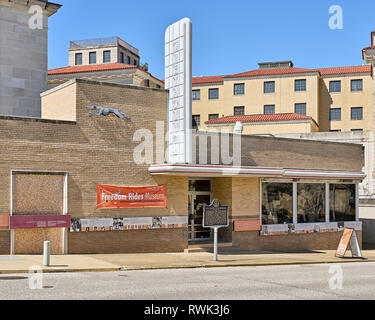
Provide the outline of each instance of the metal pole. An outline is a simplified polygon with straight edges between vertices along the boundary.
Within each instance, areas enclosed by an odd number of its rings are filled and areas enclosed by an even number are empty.
[[[43,260],[43,265],[48,267],[49,265],[50,267],[50,241],[45,241],[44,243]]]
[[[218,261],[218,227],[214,227],[214,261]]]

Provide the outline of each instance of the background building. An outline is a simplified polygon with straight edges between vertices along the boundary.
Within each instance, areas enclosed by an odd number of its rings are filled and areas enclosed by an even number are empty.
[[[368,177],[359,185],[359,203],[360,217],[363,222],[364,242],[375,242],[375,194],[374,113],[374,81],[373,77],[375,62],[375,30],[371,35],[371,46],[362,49],[363,59],[370,65],[313,69],[295,68],[291,61],[264,63],[259,63],[259,69],[232,75],[193,78],[193,121],[199,130],[214,131],[223,129],[248,135],[270,135],[278,137],[360,144],[364,146],[365,154],[365,164],[363,169]]]
[[[110,37],[108,38],[90,39],[74,41],[70,41],[69,56],[69,66],[61,68],[53,69],[48,71],[48,82],[49,88],[57,86],[71,79],[76,78],[121,84],[127,84],[147,87],[158,88],[164,87],[164,83],[160,80],[153,76],[148,71],[148,64],[140,65],[141,58],[138,50],[118,37]]]
[[[256,134],[299,133],[341,131],[360,131],[373,130],[373,80],[371,66],[362,66],[320,69],[311,69],[295,68],[291,61],[285,62],[265,63],[259,64],[259,69],[233,75],[193,78],[193,117],[199,130],[210,130],[214,127],[228,127],[233,128],[237,121],[243,122],[243,134]],[[262,117],[242,117],[250,115],[267,115]],[[301,121],[307,124],[301,126]]]
[[[36,117],[40,117],[41,112],[40,93],[47,89],[48,52],[48,17],[54,14],[61,6],[50,2],[37,0],[25,1],[27,0],[0,0],[0,109],[0,114],[6,115]],[[31,6],[38,5],[42,11],[41,29],[34,29],[30,27],[29,23],[35,12],[29,12]]]

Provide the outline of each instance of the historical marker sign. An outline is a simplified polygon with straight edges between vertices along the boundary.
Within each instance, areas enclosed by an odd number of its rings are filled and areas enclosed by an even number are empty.
[[[169,90],[168,117],[168,163],[192,163],[192,64],[192,23],[187,17],[167,27],[165,35],[165,88]]]
[[[212,204],[208,206],[204,206],[203,215],[203,227],[207,228],[220,227],[228,227],[229,225],[228,208],[227,206],[222,206],[219,201],[220,200],[215,199],[212,203]]]
[[[219,200],[215,199],[210,205],[205,205],[203,209],[203,228],[212,228],[214,231],[214,261],[217,261],[218,257],[218,229],[222,227],[229,227],[229,212],[227,206],[222,206]]]

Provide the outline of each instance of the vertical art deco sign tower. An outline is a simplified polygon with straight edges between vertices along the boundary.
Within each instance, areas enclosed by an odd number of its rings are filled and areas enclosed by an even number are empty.
[[[187,17],[167,27],[165,35],[165,89],[169,89],[168,114],[168,163],[192,163],[192,23]]]

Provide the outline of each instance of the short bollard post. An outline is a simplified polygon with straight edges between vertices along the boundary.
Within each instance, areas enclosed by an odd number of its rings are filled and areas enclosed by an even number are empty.
[[[45,241],[44,243],[43,260],[43,265],[48,267],[49,265],[50,267],[50,241]]]

